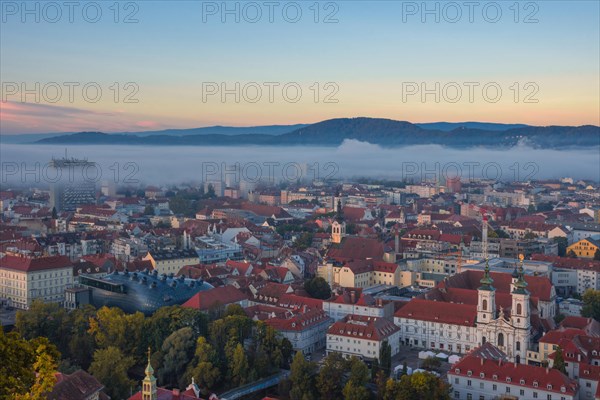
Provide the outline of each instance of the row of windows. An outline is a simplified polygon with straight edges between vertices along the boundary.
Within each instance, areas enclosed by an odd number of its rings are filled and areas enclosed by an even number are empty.
[[[552,394],[547,394],[546,397],[547,400],[551,400],[555,399],[558,400],[559,398],[554,396],[554,398]],[[469,400],[474,400],[473,394],[471,393],[467,393],[467,395],[466,399]],[[460,397],[460,392],[458,391],[454,391],[454,398],[459,399]],[[540,398],[538,392],[533,392],[533,399],[537,399]],[[486,400],[486,397],[483,395],[479,395],[478,399],[481,400]],[[525,391],[521,389],[519,395],[521,396],[525,396]],[[508,386],[506,389],[506,393],[510,395],[510,389]],[[488,397],[488,399],[493,399],[498,398],[495,396],[490,396],[492,397]],[[561,395],[560,400],[566,400],[566,397],[562,396]]]

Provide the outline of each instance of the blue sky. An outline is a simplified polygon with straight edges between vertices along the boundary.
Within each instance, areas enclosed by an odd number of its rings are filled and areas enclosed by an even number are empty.
[[[114,1],[98,2],[102,15],[97,23],[86,22],[81,9],[88,4],[89,16],[95,16],[89,2],[80,2],[70,23],[67,8],[61,7],[62,16],[56,24],[47,21],[55,16],[51,7],[43,12],[44,2],[39,3],[40,23],[31,14],[21,21],[22,2],[2,2],[0,76],[3,84],[2,133],[39,132],[92,129],[114,131],[214,125],[248,125],[314,122],[333,117],[369,116],[408,120],[413,122],[470,120],[540,124],[599,124],[600,72],[600,1],[519,1],[477,2],[471,23],[465,2],[397,2],[391,1],[275,2],[274,23],[268,21],[266,2],[227,2],[227,7],[240,9],[240,23],[230,13],[222,23],[221,12],[224,2],[178,1],[119,2],[119,23],[114,23]],[[7,91],[7,84],[24,84],[31,89],[38,81],[42,87],[49,82],[78,82],[81,86],[94,81],[103,91],[97,103],[88,102],[78,89],[71,102],[64,90],[56,103],[48,103],[44,95],[39,99]],[[257,83],[264,89],[258,102],[250,102],[245,95],[236,103],[233,94],[222,99],[219,93],[202,100],[203,85],[214,83],[232,88],[236,84]],[[455,82],[464,90],[458,101],[452,103],[445,94],[437,103],[433,94],[422,98],[420,92],[403,100],[403,84],[412,83],[430,88]],[[264,82],[295,83],[303,90],[298,102],[287,101],[278,88],[272,102],[268,102]],[[492,82],[503,90],[499,102],[485,101],[480,88]],[[244,20],[243,9],[252,11],[255,4],[262,10],[262,18],[254,24]],[[123,102],[126,82],[135,83],[137,103]],[[297,23],[286,22],[281,9],[287,7],[291,19],[297,7],[303,12]],[[438,6],[440,22],[430,13],[421,21],[423,3],[431,9]],[[463,82],[477,82],[479,86],[470,102]],[[325,83],[334,83],[336,103],[325,102],[324,96],[334,90],[325,90]],[[40,114],[37,102],[56,108],[55,115]],[[138,23],[123,23],[124,17],[133,11]],[[121,90],[116,102],[111,85],[116,81]],[[455,23],[449,22],[458,8],[464,15]],[[333,12],[337,23],[324,23],[325,16]],[[315,2],[319,9],[319,23],[314,23]],[[499,8],[503,15],[490,23]],[[203,17],[203,9],[218,12]],[[538,102],[523,102],[526,94]],[[320,92],[315,102],[315,81]],[[539,22],[524,23],[527,16]],[[516,82],[520,97],[515,102]],[[515,8],[520,12],[515,23]]]

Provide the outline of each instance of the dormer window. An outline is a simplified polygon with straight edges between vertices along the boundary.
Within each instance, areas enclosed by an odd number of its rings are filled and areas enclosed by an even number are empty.
[[[485,375],[482,371],[480,374],[480,378],[484,378],[485,376]]]
[[[561,392],[564,393],[566,392],[566,387],[565,386],[561,386]]]
[[[498,377],[495,373],[493,376],[494,381],[495,380],[499,379],[498,378]]]
[[[460,369],[458,368],[456,368],[455,371],[455,373],[459,374],[460,373]]]
[[[467,373],[468,376],[472,376],[472,371],[469,370]]]
[[[520,384],[523,385],[525,384],[525,380],[524,379],[520,379]]]
[[[534,380],[533,385],[536,389],[538,387],[538,383],[539,382],[535,381]]]
[[[509,377],[508,377],[505,379],[507,380],[505,381],[510,383],[511,382],[511,378]]]
[[[548,390],[552,390],[552,385],[550,384],[548,384],[547,387]]]

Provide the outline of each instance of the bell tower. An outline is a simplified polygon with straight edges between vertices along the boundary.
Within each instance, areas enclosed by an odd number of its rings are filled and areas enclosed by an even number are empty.
[[[157,386],[156,379],[154,376],[154,371],[151,365],[151,350],[152,349],[148,348],[148,362],[147,366],[145,370],[145,377],[142,383],[142,400],[157,400]]]
[[[511,321],[513,326],[520,329],[528,329],[530,326],[530,309],[529,305],[530,301],[530,294],[527,288],[527,284],[524,278],[524,271],[523,264],[524,256],[519,254],[520,264],[518,272],[518,277],[516,281],[513,285],[513,290],[511,294],[512,301],[511,316]]]
[[[493,286],[493,280],[490,275],[488,259],[486,257],[484,275],[480,281],[481,285],[478,289],[477,321],[477,324],[486,324],[495,319],[496,315],[495,289]]]
[[[339,244],[346,235],[346,224],[344,220],[342,204],[340,199],[338,199],[337,206],[336,219],[332,225],[332,243]]]

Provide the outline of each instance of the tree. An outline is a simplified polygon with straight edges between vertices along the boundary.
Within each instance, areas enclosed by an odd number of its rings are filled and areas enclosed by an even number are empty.
[[[35,362],[33,365],[33,369],[35,372],[35,380],[32,386],[26,394],[18,394],[13,397],[14,400],[38,400],[45,399],[47,393],[52,391],[56,383],[57,361],[56,356],[51,355],[51,350],[46,339],[45,344],[43,340],[40,345],[35,350]]]
[[[600,321],[600,290],[588,289],[584,292],[582,297],[583,305],[581,314],[585,317],[590,317]]]
[[[216,365],[218,361],[217,355],[213,347],[207,342],[206,338],[201,336],[197,339],[194,359],[189,368],[187,382],[192,377],[199,386],[208,389],[212,389],[219,380],[221,376],[219,368]]]
[[[568,241],[566,237],[558,236],[559,237],[554,237],[553,240],[557,244],[558,248],[558,256],[563,257],[566,255],[566,250],[568,246]]]
[[[16,316],[16,327],[18,331],[24,338],[29,340],[38,337],[44,337],[48,338],[50,342],[56,345],[61,353],[67,353],[69,341],[71,326],[65,309],[56,303],[45,303],[39,300],[32,301],[32,303],[29,310],[25,312],[19,311]]]
[[[325,358],[321,369],[316,378],[316,387],[320,395],[321,399],[337,399],[342,397],[343,383],[344,374],[348,371],[348,364],[341,354],[336,352],[332,352]]]
[[[554,354],[553,370],[554,369],[556,369],[560,371],[564,374],[566,374],[566,369],[564,357],[562,349],[559,345]]]
[[[304,250],[311,246],[312,244],[313,238],[313,234],[310,232],[305,232],[300,235],[300,236],[294,243],[294,247],[298,250]]]
[[[247,381],[249,367],[247,358],[243,347],[241,343],[238,343],[233,354],[233,362],[231,366],[231,373],[232,383],[236,386],[244,385]]]
[[[307,361],[301,352],[297,352],[291,365],[290,376],[291,385],[290,396],[290,400],[314,400],[316,397],[313,391],[314,386],[313,381],[313,376],[316,370],[316,364]]]
[[[52,210],[52,219],[57,219],[58,217],[58,215],[56,207],[53,207]]]
[[[600,261],[600,248],[597,248],[599,249],[595,249],[597,250],[595,251],[593,260],[598,261]]]
[[[432,374],[426,372],[424,373],[418,372],[411,375],[403,375],[399,381],[389,379],[386,384],[386,391],[384,400],[418,400],[425,399],[450,400],[450,391],[451,387],[448,383]]]
[[[95,317],[89,319],[89,328],[88,333],[94,338],[97,348],[107,348],[110,346],[118,347],[125,355],[137,355],[140,361],[143,359],[144,349],[139,346],[144,343],[142,339],[143,327],[145,319],[143,314],[139,312],[132,314],[125,314],[120,308],[114,307],[102,307],[97,311]]]
[[[554,320],[556,324],[560,324],[560,322],[561,322],[566,318],[565,314],[559,313],[555,315]]]
[[[311,297],[319,299],[326,300],[331,297],[331,289],[328,283],[324,278],[320,277],[315,277],[305,282],[304,288],[308,293]]]
[[[184,371],[191,360],[195,350],[196,341],[191,328],[186,327],[177,330],[167,337],[161,348],[163,359],[158,374],[161,384],[169,386],[185,386],[185,381],[183,378]]]
[[[391,351],[391,347],[389,343],[385,340],[382,344],[380,348],[379,363],[381,368],[385,374],[386,377],[389,377],[391,372],[392,358]]]
[[[230,304],[226,307],[225,312],[225,316],[235,316],[233,315],[242,316],[246,316],[246,314],[242,306],[236,303],[232,304]]]
[[[510,235],[503,230],[502,229],[498,229],[494,231],[496,234],[498,238],[510,238]]]
[[[567,251],[567,257],[572,258],[577,258],[577,255],[572,249]]]
[[[135,364],[134,358],[130,356],[125,356],[121,350],[113,345],[106,348],[97,350],[94,354],[92,363],[90,367],[90,373],[100,381],[106,388],[106,392],[112,399],[120,399],[127,398],[130,393],[130,389],[135,385],[135,382],[129,379],[127,373],[130,368]]]
[[[440,367],[441,365],[441,361],[436,357],[428,357],[421,363],[421,367],[427,370],[434,370]]]
[[[17,394],[25,394],[33,384],[35,380],[35,374],[33,369],[32,360],[35,355],[34,351],[31,346],[19,333],[15,332],[4,333],[2,327],[0,327],[0,361],[0,394],[0,398],[5,399]]]
[[[91,364],[95,348],[95,341],[93,337],[89,332],[90,324],[90,319],[94,317],[96,313],[96,309],[91,305],[85,305],[84,307],[75,309],[68,314],[70,322],[71,328],[69,344],[69,359],[71,363],[77,365],[86,371]]]
[[[151,205],[146,205],[144,211],[144,215],[155,215],[155,210],[153,206]]]
[[[369,371],[366,365],[359,359],[353,356],[349,361],[350,367],[350,374],[349,379],[343,390],[343,395],[345,400],[368,400],[370,397],[370,392],[365,386],[369,381]]]
[[[537,235],[535,233],[531,232],[528,232],[524,235],[524,239],[533,239],[537,238]]]

